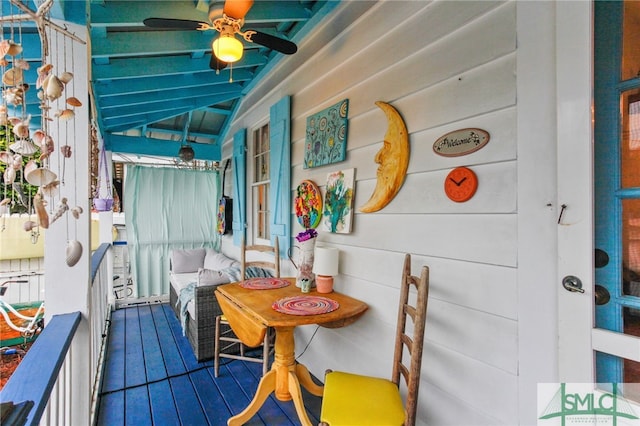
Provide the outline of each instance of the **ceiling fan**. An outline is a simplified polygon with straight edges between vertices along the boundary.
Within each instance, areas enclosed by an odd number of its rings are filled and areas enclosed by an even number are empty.
[[[254,3],[254,0],[227,0],[225,1],[214,1],[210,3],[208,15],[210,23],[189,20],[166,18],[148,18],[143,21],[144,25],[151,28],[207,31],[208,30],[216,30],[221,34],[213,41],[210,65],[212,69],[219,70],[225,68],[228,63],[232,63],[241,59],[244,47],[241,41],[236,38],[236,33],[248,42],[255,43],[290,56],[298,50],[296,44],[288,40],[257,31],[249,29],[243,31],[244,18]]]

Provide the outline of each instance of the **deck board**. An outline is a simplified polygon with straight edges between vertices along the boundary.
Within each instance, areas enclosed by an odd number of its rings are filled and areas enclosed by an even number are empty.
[[[149,306],[147,306],[139,309],[140,329],[145,330],[142,334],[142,345],[145,363],[144,362],[146,377],[148,382],[153,382],[167,376],[167,373],[157,333],[145,332],[148,330],[155,330],[155,324],[152,312]]]
[[[126,321],[125,352],[127,361],[133,359],[143,359],[142,332],[139,320],[139,309],[127,309],[125,315]],[[144,363],[125,362],[125,383],[128,388],[141,385],[147,382],[145,367]]]
[[[176,317],[167,304],[133,306],[113,312],[105,364],[105,374],[98,409],[98,425],[226,425],[227,419],[243,410],[248,404],[256,391],[262,370],[261,364],[227,359],[222,359],[219,377],[214,378],[213,361],[198,363]],[[299,424],[293,403],[278,401],[272,394],[257,414],[245,424],[255,426],[274,425],[283,426]],[[303,391],[305,405],[312,423],[318,423],[321,399]]]

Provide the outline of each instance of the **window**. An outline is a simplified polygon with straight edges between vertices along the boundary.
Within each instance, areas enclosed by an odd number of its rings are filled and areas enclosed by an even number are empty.
[[[270,242],[269,213],[270,157],[269,123],[253,131],[253,146],[252,155],[253,176],[252,183],[253,239],[255,243],[266,243]]]

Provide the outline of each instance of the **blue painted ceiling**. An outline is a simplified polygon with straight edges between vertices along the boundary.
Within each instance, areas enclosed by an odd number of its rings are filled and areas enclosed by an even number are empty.
[[[218,32],[214,30],[204,31],[149,28],[142,21],[152,17],[190,20],[208,23],[209,0],[153,1],[111,1],[107,0],[71,1],[55,0],[50,17],[83,24],[87,22],[90,32],[91,86],[97,122],[108,148],[117,153],[151,156],[176,157],[180,145],[188,143],[193,147],[197,159],[220,160],[222,146],[241,100],[285,55],[255,43],[243,41],[244,54],[241,60],[218,72],[210,68],[211,44]],[[298,43],[337,5],[339,1],[311,0],[256,1],[246,15],[243,30],[252,29]],[[15,4],[18,0],[1,0],[4,38],[18,39],[24,47],[24,57],[32,64],[24,80],[34,88],[27,91],[28,107],[35,123],[40,121],[35,86],[38,68],[41,64],[40,40],[34,25],[27,21],[18,24],[6,18],[20,13]],[[31,11],[37,8],[33,0],[21,0]]]

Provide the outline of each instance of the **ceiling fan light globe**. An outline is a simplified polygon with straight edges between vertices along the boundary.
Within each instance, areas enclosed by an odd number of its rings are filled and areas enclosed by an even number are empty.
[[[232,63],[241,59],[243,54],[243,43],[237,39],[232,35],[221,34],[219,37],[214,40],[212,47],[214,55],[219,59],[227,63]]]

